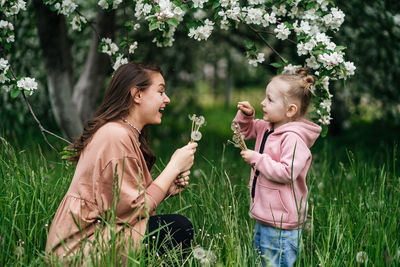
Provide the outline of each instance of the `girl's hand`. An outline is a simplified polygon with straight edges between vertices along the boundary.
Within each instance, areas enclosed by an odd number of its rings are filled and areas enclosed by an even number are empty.
[[[198,144],[194,142],[192,142],[187,145],[179,149],[177,149],[171,157],[170,162],[169,160],[169,165],[172,165],[173,168],[177,170],[181,173],[191,168],[194,162],[194,155],[196,151],[196,146],[197,148]]]
[[[247,164],[251,165],[251,158],[253,154],[255,151],[247,149],[248,150],[242,150],[240,153],[242,157]]]
[[[237,107],[240,110],[247,116],[250,116],[254,114],[254,109],[248,101],[241,101],[243,102],[238,102]]]

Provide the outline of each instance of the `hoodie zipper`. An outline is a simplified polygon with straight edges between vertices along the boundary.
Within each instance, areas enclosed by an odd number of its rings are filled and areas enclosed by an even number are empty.
[[[273,130],[269,130],[267,129],[264,134],[263,137],[262,141],[260,146],[259,153],[263,154],[264,149],[266,141],[269,135],[273,133],[275,131]],[[259,175],[259,170],[256,170],[253,181],[252,185],[251,196],[252,198],[252,202],[254,202],[255,192],[256,185],[257,179]]]

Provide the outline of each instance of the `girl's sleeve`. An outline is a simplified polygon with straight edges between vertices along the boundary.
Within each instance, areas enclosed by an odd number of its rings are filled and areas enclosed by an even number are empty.
[[[239,124],[241,133],[243,134],[245,139],[255,139],[257,135],[256,131],[258,120],[254,120],[254,113],[250,116],[248,116],[244,114],[239,109],[233,121],[234,124],[235,122]]]
[[[152,214],[164,198],[166,194],[156,184],[152,183],[145,189],[145,183],[140,166],[136,158],[127,156],[123,158],[111,160],[102,171],[97,185],[96,196],[96,201],[100,210],[108,213],[114,206],[118,223],[127,223],[132,225],[138,221]]]
[[[304,168],[311,157],[311,153],[309,149],[301,138],[297,134],[293,133],[290,133],[285,136],[281,145],[281,156],[279,161],[273,160],[269,155],[265,154],[261,154],[257,152],[253,153],[251,160],[251,164],[266,178],[271,181],[281,183],[290,183],[292,174],[292,161],[293,163],[293,179],[295,180]]]

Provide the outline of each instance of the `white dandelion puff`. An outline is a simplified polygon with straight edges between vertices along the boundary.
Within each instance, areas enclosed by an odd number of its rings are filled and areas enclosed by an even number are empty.
[[[201,259],[205,257],[206,255],[206,254],[205,250],[201,247],[198,247],[194,249],[193,252],[193,257],[197,259]]]
[[[359,251],[356,255],[356,261],[359,263],[364,263],[368,261],[368,256],[366,252],[364,251]]]
[[[191,133],[191,139],[195,141],[197,141],[201,140],[202,136],[201,132],[197,131],[195,131]]]

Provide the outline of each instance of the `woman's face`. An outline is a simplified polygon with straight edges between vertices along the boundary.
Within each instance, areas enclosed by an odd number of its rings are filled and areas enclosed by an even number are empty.
[[[156,72],[150,72],[152,82],[149,88],[141,92],[141,101],[139,102],[137,111],[141,114],[138,114],[141,122],[143,126],[149,124],[160,124],[162,118],[163,112],[166,106],[170,101],[169,97],[165,94],[165,82],[163,77],[160,73]]]

